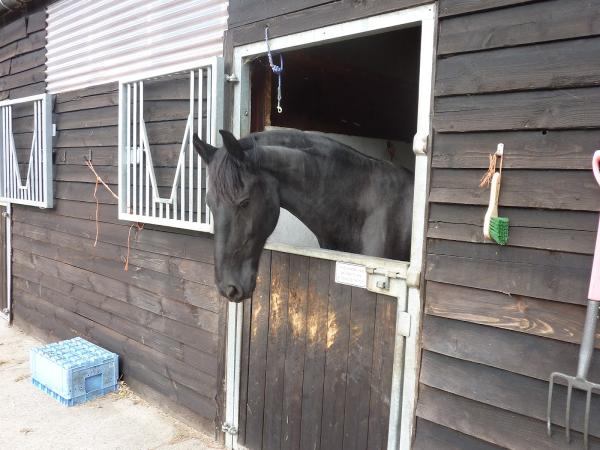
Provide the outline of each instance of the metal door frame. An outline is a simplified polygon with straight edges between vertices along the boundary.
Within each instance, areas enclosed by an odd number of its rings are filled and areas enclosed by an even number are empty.
[[[420,283],[424,249],[426,205],[429,166],[428,149],[430,140],[433,80],[434,76],[436,5],[433,3],[271,39],[270,46],[272,51],[296,49],[389,31],[407,26],[421,25],[420,63],[417,131],[412,145],[415,156],[415,179],[413,207],[411,252],[410,262],[395,261],[321,249],[309,249],[280,244],[266,244],[266,249],[338,261],[362,264],[368,267],[391,269],[400,274],[405,274],[404,287],[398,297],[396,328],[388,441],[388,449],[410,449],[415,423],[416,396],[418,384],[419,348],[422,308]],[[228,309],[226,374],[225,443],[228,448],[239,448],[236,440],[239,412],[240,366],[242,338],[243,304],[229,302]],[[267,53],[265,43],[262,41],[234,48],[232,76],[241,81],[234,86],[233,124],[232,131],[238,136],[250,133],[250,80],[248,60]]]
[[[6,222],[4,240],[6,248],[6,291],[7,305],[6,310],[0,310],[0,318],[5,320],[11,323],[12,319],[12,294],[11,290],[12,280],[12,255],[11,232],[11,203],[0,202],[0,206],[5,206],[6,210],[4,215],[0,216],[0,220],[5,220]]]

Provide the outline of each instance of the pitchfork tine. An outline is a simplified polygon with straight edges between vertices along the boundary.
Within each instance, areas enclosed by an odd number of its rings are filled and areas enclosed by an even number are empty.
[[[591,386],[587,391],[586,401],[586,405],[584,423],[584,449],[587,450],[588,448],[588,433],[589,423],[590,409],[592,389]]]
[[[572,393],[572,385],[570,381],[570,379],[568,383],[568,388],[566,406],[565,430],[566,434],[566,439],[567,443],[570,443],[570,409]]]
[[[553,391],[554,377],[554,373],[552,373],[550,379],[549,392],[548,396],[547,409],[547,435],[550,437],[552,434],[551,425],[551,421],[552,399]]]

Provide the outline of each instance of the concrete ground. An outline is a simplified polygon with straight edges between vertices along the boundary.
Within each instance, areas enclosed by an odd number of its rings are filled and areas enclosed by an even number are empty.
[[[223,449],[210,438],[204,435],[160,411],[142,400],[125,387],[119,391],[87,403],[72,407],[65,407],[33,386],[30,379],[29,358],[29,348],[43,344],[15,327],[9,327],[0,319],[0,449],[23,450],[27,449],[38,450],[102,449],[137,450],[147,449],[176,450],[199,449]]]

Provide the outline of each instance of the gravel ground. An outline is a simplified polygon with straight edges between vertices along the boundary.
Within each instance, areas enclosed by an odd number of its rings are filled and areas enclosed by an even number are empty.
[[[0,425],[0,449],[64,450],[105,449],[135,450],[150,449],[178,450],[197,449],[223,449],[212,438],[204,435],[162,412],[134,394],[125,386],[119,391],[87,403],[72,407],[65,407],[30,384],[29,348],[43,344],[15,327],[9,327],[0,319]]]

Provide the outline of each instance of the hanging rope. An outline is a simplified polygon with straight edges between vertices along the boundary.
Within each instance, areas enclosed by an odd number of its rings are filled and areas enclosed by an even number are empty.
[[[283,110],[281,106],[281,101],[282,97],[281,90],[282,83],[283,61],[283,57],[280,53],[279,57],[280,63],[278,66],[274,64],[272,54],[270,49],[268,31],[268,25],[265,28],[265,41],[267,48],[267,54],[270,67],[273,73],[278,76],[277,99],[277,111],[280,115]]]
[[[96,228],[96,234],[93,246],[96,247],[97,245],[99,234],[99,200],[97,196],[97,191],[100,184],[102,184],[115,199],[119,199],[118,195],[113,192],[111,188],[107,185],[96,171],[91,161],[87,159],[85,161],[88,168],[92,171],[96,178],[95,183],[95,187],[93,195],[96,202],[95,218]],[[127,254],[124,263],[124,271],[128,271],[129,263],[131,231],[135,226],[138,232],[143,229],[143,224],[139,223],[132,223],[130,227],[129,227],[127,243]]]

